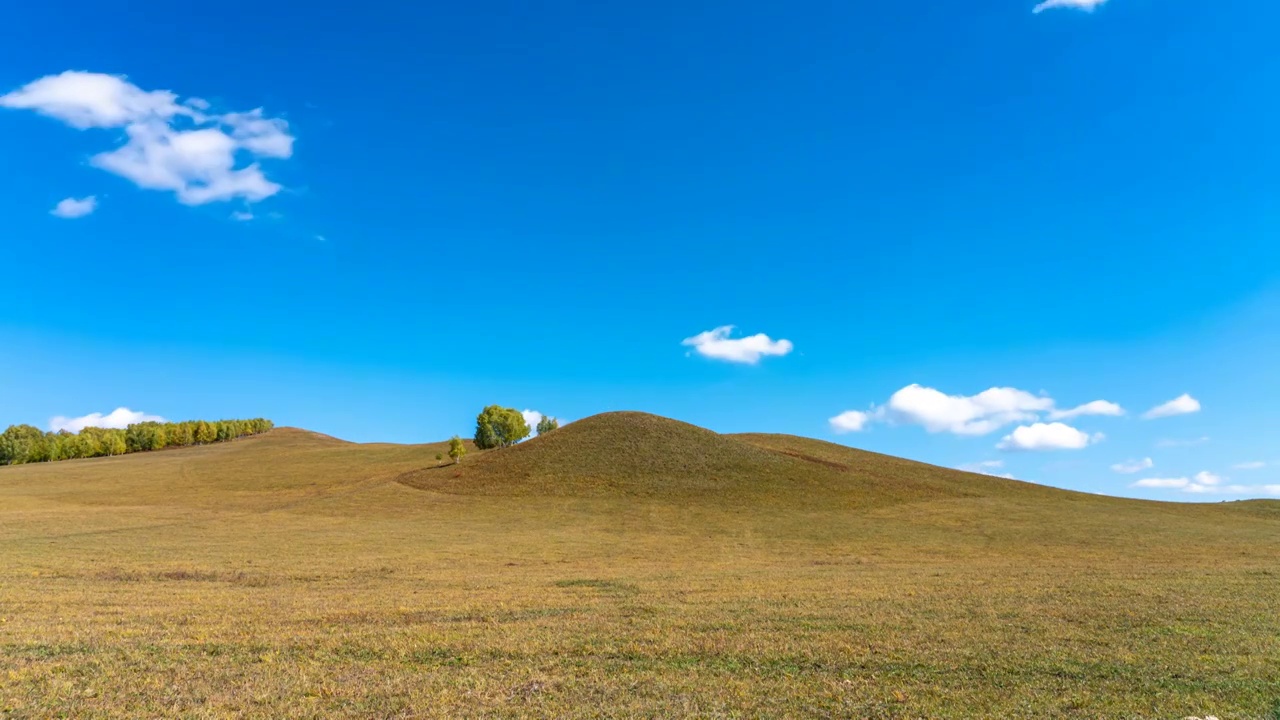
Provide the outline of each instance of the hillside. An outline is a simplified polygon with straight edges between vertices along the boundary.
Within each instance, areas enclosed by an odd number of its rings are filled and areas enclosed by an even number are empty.
[[[1135,717],[1267,718],[1280,702],[1280,621],[1273,598],[1280,557],[1280,502],[1175,505],[1092,496],[940,468],[815,440],[777,435],[723,435],[649,414],[611,413],[585,419],[507,450],[470,453],[459,467],[434,459],[446,445],[357,444],[290,428],[216,445],[0,469],[0,690],[0,717],[597,717],[605,707],[617,717]]]
[[[639,412],[611,412],[590,417],[513,447],[470,456],[462,464],[420,469],[400,477],[400,482],[416,488],[446,493],[515,496],[626,496],[661,497],[716,496],[720,498],[799,503],[818,496],[827,501],[835,494],[862,503],[890,500],[961,497],[984,493],[1018,493],[1025,484],[959,472],[793,436],[723,435],[686,423]]]

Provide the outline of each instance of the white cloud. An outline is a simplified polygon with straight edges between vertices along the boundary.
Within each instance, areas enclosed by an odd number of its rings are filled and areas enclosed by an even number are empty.
[[[0,98],[1,107],[32,110],[78,128],[123,128],[128,141],[119,148],[91,157],[91,164],[125,178],[143,188],[173,192],[181,203],[195,205],[240,198],[251,203],[279,193],[281,186],[267,178],[254,158],[290,158],[294,139],[285,120],[266,117],[260,109],[211,115],[208,103],[195,97],[179,104],[177,95],[167,91],[144,91],[122,77],[88,72],[68,71],[58,75],[41,78]]]
[[[1249,462],[1244,462],[1233,465],[1233,469],[1242,470],[1251,470],[1260,469],[1266,466],[1266,463],[1261,461],[1253,461]]]
[[[1276,496],[1280,497],[1280,485],[1268,485],[1262,486],[1262,490],[1267,494]]]
[[[231,219],[241,222],[245,222],[253,220],[255,217],[252,212],[244,211],[235,211],[231,213]]]
[[[1028,426],[1020,426],[998,443],[997,448],[1002,450],[1035,451],[1081,449],[1093,443],[1101,441],[1105,437],[1100,433],[1092,436],[1069,425],[1056,423],[1038,423]]]
[[[1219,485],[1227,479],[1214,473],[1207,471],[1201,471],[1194,476],[1195,482],[1201,485],[1212,486]]]
[[[694,348],[696,352],[705,357],[737,363],[756,364],[763,356],[785,356],[793,350],[793,344],[788,340],[782,339],[775,341],[763,333],[748,337],[733,339],[729,337],[735,326],[722,326],[712,330],[703,332],[682,341],[682,345]]]
[[[128,82],[124,77],[95,73],[68,71],[58,75],[45,76],[0,98],[0,107],[32,110],[80,129],[122,127],[135,122],[155,118],[166,120],[180,114],[190,114],[189,110],[176,102],[178,96],[166,91],[144,91]]]
[[[1110,468],[1115,472],[1125,474],[1134,474],[1154,466],[1154,461],[1148,457],[1140,460],[1127,460],[1123,462],[1114,464]]]
[[[829,419],[829,423],[833,431],[838,434],[842,434],[863,431],[872,418],[870,414],[866,412],[849,410]]]
[[[1105,0],[1045,0],[1033,8],[1033,13],[1040,13],[1046,10],[1058,8],[1073,8],[1090,12],[1107,1]]]
[[[1052,409],[1054,400],[1013,388],[991,388],[973,396],[947,395],[935,389],[913,384],[898,390],[890,399],[882,412],[892,421],[922,425],[930,433],[947,432],[963,435],[984,435],[1010,423],[1037,419],[1037,413]]]
[[[69,197],[58,202],[50,214],[60,218],[71,219],[87,216],[96,210],[98,203],[95,196],[90,196],[79,199]]]
[[[50,429],[55,432],[65,430],[69,432],[76,433],[87,427],[95,427],[107,429],[122,429],[131,424],[148,421],[165,422],[163,417],[133,411],[125,407],[120,407],[106,415],[99,413],[92,413],[81,417],[71,418],[60,416],[55,417],[50,420]]]
[[[1149,478],[1138,480],[1129,487],[1142,488],[1185,488],[1191,483],[1186,477],[1180,478]]]
[[[1122,416],[1126,411],[1118,404],[1103,400],[1097,400],[1066,410],[1054,410],[1049,413],[1049,419],[1053,420],[1068,419],[1087,415],[1110,416]]]
[[[1191,447],[1202,445],[1211,441],[1207,435],[1202,437],[1189,439],[1162,439],[1157,442],[1156,446],[1162,448]]]
[[[160,121],[132,124],[125,129],[130,141],[116,150],[95,156],[90,160],[93,165],[123,177],[146,189],[173,191],[182,204],[195,205],[241,198],[249,202],[260,201],[277,193],[282,187],[267,179],[257,162],[238,169],[236,155],[241,145],[219,128],[205,128],[179,131]]]
[[[1176,398],[1149,410],[1142,415],[1143,419],[1156,419],[1198,412],[1201,408],[1200,402],[1188,394],[1184,394]]]

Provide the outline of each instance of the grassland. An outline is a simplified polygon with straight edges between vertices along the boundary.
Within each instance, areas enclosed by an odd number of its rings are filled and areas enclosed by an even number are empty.
[[[647,415],[612,414],[584,420],[515,448],[468,456],[461,466],[435,465],[443,446],[356,445],[290,428],[221,445],[0,470],[0,717],[818,717],[1181,718],[1192,715],[1272,720],[1280,710],[1280,503],[1160,504],[1090,496],[961,473],[790,436],[724,436]]]

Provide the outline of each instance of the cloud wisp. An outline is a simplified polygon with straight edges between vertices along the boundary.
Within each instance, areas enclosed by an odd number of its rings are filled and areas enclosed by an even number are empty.
[[[1184,488],[1191,483],[1187,477],[1167,478],[1153,478],[1141,479],[1131,484],[1130,487],[1137,488],[1157,488],[1161,489],[1180,488]]]
[[[1143,414],[1143,419],[1150,420],[1195,413],[1201,410],[1201,403],[1190,395],[1184,394],[1172,400],[1152,408]]]
[[[33,111],[80,130],[99,129],[123,130],[125,144],[91,157],[90,164],[129,180],[140,188],[172,192],[182,204],[195,205],[238,199],[254,203],[277,194],[283,187],[267,178],[259,162],[264,159],[286,159],[292,156],[294,139],[285,120],[266,116],[261,109],[218,114],[211,111],[209,102],[194,97],[181,102],[176,94],[163,90],[145,91],[122,76],[78,71],[70,71],[41,78],[0,97],[0,107]]]
[[[1155,462],[1149,457],[1138,460],[1131,459],[1111,465],[1111,470],[1117,473],[1124,474],[1134,474],[1153,467]]]
[[[1075,9],[1090,12],[1105,3],[1107,0],[1044,0],[1033,8],[1033,13],[1038,14],[1050,9]]]
[[[98,202],[95,195],[77,199],[70,197],[61,200],[50,213],[53,216],[66,219],[75,219],[90,215],[98,208]]]
[[[1070,419],[1082,416],[1123,416],[1126,411],[1118,404],[1104,400],[1097,400],[1069,409],[1061,410],[1055,409],[1049,413],[1049,419],[1054,420]]]
[[[998,471],[1004,468],[1004,460],[989,460],[965,464],[957,467],[958,470],[1008,479],[1015,479],[1011,473]]]
[[[740,364],[756,364],[765,356],[784,356],[792,352],[794,348],[791,341],[784,339],[774,340],[767,335],[762,333],[742,338],[730,338],[735,328],[731,324],[700,333],[682,341],[682,345],[693,348],[694,352],[711,359]]]

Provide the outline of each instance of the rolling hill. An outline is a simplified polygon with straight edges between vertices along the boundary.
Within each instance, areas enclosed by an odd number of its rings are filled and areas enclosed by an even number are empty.
[[[356,444],[289,427],[223,444],[0,469],[0,668],[0,716],[489,717],[1174,717],[1267,718],[1280,709],[1280,620],[1273,597],[1280,558],[1280,502],[1170,504],[1095,496],[941,468],[810,439],[779,435],[726,435],[644,413],[605,413],[504,450],[470,453],[460,465],[435,460],[447,445]]]
[[[600,496],[617,495],[659,497],[715,496],[722,500],[754,500],[766,496],[777,502],[803,502],[810,495],[859,497],[865,503],[1023,493],[1037,486],[952,470],[804,438],[782,435],[722,435],[687,423],[639,412],[610,412],[583,419],[554,432],[499,451],[485,453],[454,466],[424,468],[401,476],[398,480],[412,487],[450,493],[541,496]]]

